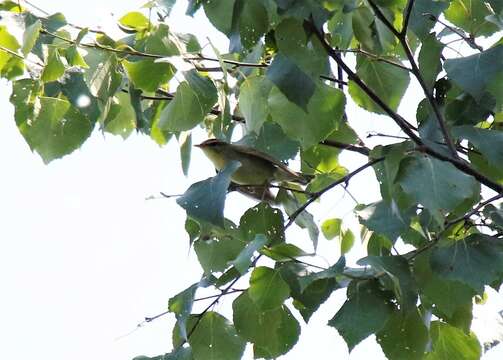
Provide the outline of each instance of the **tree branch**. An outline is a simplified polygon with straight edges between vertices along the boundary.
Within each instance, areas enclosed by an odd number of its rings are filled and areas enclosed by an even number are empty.
[[[471,47],[480,51],[481,53],[484,49],[481,46],[476,43],[474,38],[470,37],[467,36],[457,29],[442,21],[436,16],[434,14],[430,13],[424,13],[421,15],[429,17],[432,21],[433,21],[437,22],[457,35]]]
[[[414,0],[408,0],[406,8],[404,13],[404,17],[401,33],[402,36],[406,36],[409,24],[410,18],[414,4]]]
[[[369,148],[365,146],[359,146],[351,144],[348,144],[340,142],[333,140],[325,140],[320,143],[322,145],[334,147],[344,150],[346,150],[356,152],[366,156],[369,156],[370,152]]]
[[[467,220],[473,215],[477,213],[479,210],[492,202],[497,200],[503,198],[503,194],[498,194],[480,203],[474,208],[463,216],[457,218],[446,223],[445,226],[444,231],[446,230],[453,225],[454,225],[462,221]]]
[[[417,64],[414,58],[414,56],[408,44],[406,34],[406,27],[404,32],[398,32],[385,16],[373,0],[368,0],[368,2],[372,8],[375,14],[397,38],[402,46],[408,59],[412,69],[412,72],[418,81],[432,108],[448,148],[454,158],[459,158],[454,144],[445,124],[445,121],[441,112],[433,96],[432,90],[428,89]],[[413,6],[413,0],[409,0],[408,6]]]
[[[326,192],[338,185],[345,183],[348,183],[351,178],[362,171],[371,166],[379,162],[384,160],[384,157],[382,157],[371,160],[345,176],[322,189],[312,194],[312,196],[302,205],[294,212],[290,215],[287,224],[285,225],[285,229],[289,227],[302,212],[312,203],[322,196]]]
[[[313,31],[318,38],[330,57],[338,64],[339,64],[348,75],[349,79],[355,82],[377,105],[381,107],[388,116],[393,119],[406,135],[418,146],[419,150],[424,152],[431,156],[440,160],[449,162],[463,172],[476,178],[480,183],[485,185],[498,193],[503,193],[503,187],[472,168],[469,164],[458,158],[454,158],[446,156],[423,144],[422,140],[411,130],[411,126],[403,117],[393,110],[371,89],[340,59],[336,55],[336,51],[327,43],[323,32],[317,29],[313,23],[309,21],[308,25],[311,26]]]

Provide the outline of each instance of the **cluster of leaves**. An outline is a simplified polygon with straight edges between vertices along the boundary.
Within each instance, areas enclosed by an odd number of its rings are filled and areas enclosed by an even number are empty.
[[[155,20],[138,11],[128,13],[118,20],[125,37],[115,40],[103,32],[69,24],[62,14],[37,16],[16,2],[6,1],[0,4],[1,16],[13,18],[12,29],[0,24],[0,75],[11,81],[16,124],[29,145],[47,163],[79,148],[96,127],[125,138],[136,129],[163,146],[173,137],[178,138],[184,174],[190,166],[191,132],[202,127],[210,136],[229,141],[237,125],[245,134],[241,141],[285,162],[300,155],[303,171],[315,175],[306,189],[281,189],[276,197],[284,211],[263,202],[243,213],[238,226],[223,217],[224,203],[237,164],[231,164],[214,177],[194,184],[177,201],[187,212],[186,228],[204,272],[203,279],[170,299],[169,308],[177,320],[173,333],[173,351],[155,359],[241,359],[246,343],[252,343],[255,358],[275,358],[290,351],[300,335],[300,324],[286,303],[292,303],[305,322],[334,291],[346,287],[347,300],[328,323],[342,335],[350,350],[373,333],[389,359],[479,359],[481,346],[470,330],[473,297],[482,294],[486,285],[498,289],[503,279],[503,210],[490,203],[503,197],[503,40],[499,39],[485,48],[479,45],[481,37],[497,36],[503,27],[503,7],[498,0],[218,0],[189,0],[188,16],[202,9],[213,26],[228,36],[230,47],[224,55],[213,47],[214,57],[205,57],[194,35],[174,33],[167,24],[175,0],[157,0],[144,5]],[[371,204],[359,204],[355,209],[365,234],[368,256],[358,261],[360,268],[348,268],[342,256],[334,265],[323,269],[300,260],[308,253],[285,240],[285,229],[294,223],[307,229],[316,251],[319,230],[306,208],[329,190],[372,166],[380,186],[382,200]],[[368,149],[351,128],[353,120],[344,105],[351,100],[366,111],[385,115],[404,133],[404,141]],[[406,119],[396,111],[411,81],[418,81],[423,93],[415,119]],[[339,237],[342,255],[351,249],[355,238],[351,231],[342,229],[341,219],[328,219],[321,227],[326,238]],[[338,163],[340,151],[351,151],[369,158],[367,162],[350,173]],[[234,294],[232,322],[212,309],[222,297]],[[196,299],[198,288],[216,287],[218,295]],[[467,55],[448,50],[452,41],[463,41]],[[398,241],[415,249],[405,254],[391,253]],[[192,313],[195,300],[212,300],[202,312]],[[260,265],[265,257],[271,259],[275,266]],[[497,194],[482,201],[482,191]],[[246,290],[234,287],[248,278]],[[356,59],[354,70],[347,62]],[[174,93],[175,74],[179,80]]]

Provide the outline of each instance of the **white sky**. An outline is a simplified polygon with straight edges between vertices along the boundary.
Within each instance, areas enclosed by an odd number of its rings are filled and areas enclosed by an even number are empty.
[[[173,319],[170,315],[144,326],[125,337],[146,316],[152,316],[165,310],[170,297],[199,279],[201,271],[193,252],[188,255],[188,240],[183,227],[186,213],[171,200],[144,200],[149,196],[161,192],[181,193],[193,182],[213,175],[213,168],[196,149],[193,153],[193,161],[189,179],[182,177],[176,141],[161,149],[146,137],[133,134],[126,142],[120,138],[95,132],[79,151],[45,166],[38,155],[32,153],[15,126],[12,107],[8,101],[10,90],[5,82],[0,82],[0,131],[2,184],[0,196],[0,358],[12,360],[35,358],[58,360],[111,359],[130,359],[138,355],[154,356],[170,351]],[[284,358],[290,360],[305,359],[306,355],[320,359],[380,359],[384,356],[372,338],[365,340],[348,356],[346,346],[335,330],[325,325],[343,302],[345,290],[340,290],[322,308],[303,329],[299,343]],[[95,27],[99,25],[106,26],[106,30],[117,31],[110,13],[119,16],[129,10],[135,10],[146,1],[101,1],[91,0],[81,3],[39,0],[33,2],[49,12],[62,11],[71,22]],[[211,30],[201,13],[195,20],[183,16],[185,2],[179,0],[169,25],[177,31],[199,33],[203,41],[208,35],[215,44],[225,51],[225,37]],[[352,224],[351,201],[339,190],[335,190],[314,210],[318,221],[337,216]],[[377,189],[367,180],[374,175],[368,172],[352,180],[351,187],[360,201],[373,201],[376,191],[357,192],[358,187]],[[359,127],[383,132],[383,119],[352,108],[349,112],[362,121]],[[229,198],[226,214],[236,220],[242,212],[254,203],[234,195]],[[337,243],[320,240],[320,251],[330,262],[338,257]],[[310,250],[306,233],[293,229],[289,234],[300,246]],[[228,316],[228,308],[233,298],[229,298],[216,308]],[[416,107],[409,105],[403,112],[412,119]],[[358,245],[351,255],[356,259],[362,254]],[[342,157],[349,164],[359,157]],[[202,139],[202,134],[197,134],[195,143]],[[248,350],[245,359],[252,359]],[[324,265],[324,259],[315,259]]]

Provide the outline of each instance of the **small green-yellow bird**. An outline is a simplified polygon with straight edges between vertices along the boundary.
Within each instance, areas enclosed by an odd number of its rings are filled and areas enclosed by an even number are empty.
[[[235,183],[241,185],[266,185],[276,182],[292,182],[305,185],[310,181],[311,177],[294,171],[278,160],[269,155],[251,147],[228,143],[224,141],[216,139],[209,139],[196,146],[203,150],[205,154],[212,162],[218,170],[222,170],[230,161],[239,161],[241,165],[230,178]]]

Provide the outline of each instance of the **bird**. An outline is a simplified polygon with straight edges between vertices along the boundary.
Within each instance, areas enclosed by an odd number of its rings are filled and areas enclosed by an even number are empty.
[[[267,186],[272,183],[285,182],[290,182],[305,185],[313,178],[311,176],[299,173],[291,169],[283,163],[270,155],[248,146],[228,143],[222,140],[211,138],[195,146],[200,148],[212,162],[218,171],[222,170],[230,161],[239,161],[242,165],[231,175],[231,181],[239,185]]]

